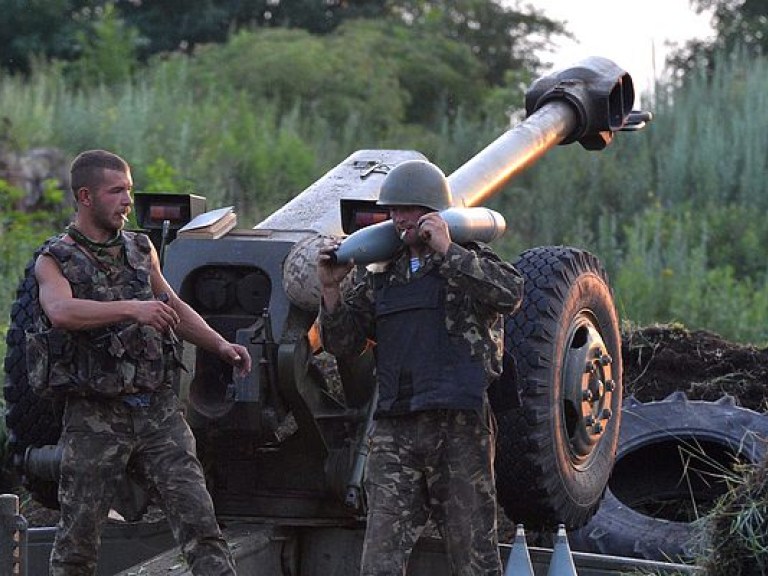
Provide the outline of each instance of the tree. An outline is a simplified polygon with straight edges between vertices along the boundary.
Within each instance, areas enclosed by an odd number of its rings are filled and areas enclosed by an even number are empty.
[[[218,86],[220,90],[240,91],[250,97],[255,104],[266,101],[277,102],[284,113],[297,107],[339,126],[353,116],[374,135],[384,134],[402,122],[431,125],[440,119],[437,115],[460,108],[477,109],[489,88],[483,77],[484,68],[466,45],[429,30],[410,28],[394,21],[358,19],[345,22],[332,33],[325,35],[310,34],[303,30],[281,28],[238,32],[226,44],[201,47],[191,61],[196,84],[202,86]]]
[[[497,0],[392,0],[392,11],[404,22],[416,27],[421,26],[468,45],[477,58],[486,65],[486,78],[493,85],[504,85],[506,73],[511,70],[540,70],[545,63],[538,56],[543,48],[549,45],[555,36],[569,36],[561,22],[551,20],[529,5],[525,11],[505,7]]]
[[[768,31],[765,26],[768,21],[768,0],[689,0],[697,13],[712,12],[712,26],[716,33],[715,37],[712,41],[691,40],[669,57],[668,66],[680,77],[697,67],[703,67],[710,70],[714,67],[716,53],[731,54],[737,49],[744,50],[749,54],[768,54]]]
[[[140,42],[138,34],[125,20],[119,10],[120,0],[0,0],[0,53],[2,57],[1,66],[12,72],[29,73],[34,59],[74,62],[85,57],[85,62],[79,63],[80,70],[76,76],[94,74],[103,80],[108,81],[126,77],[135,63],[134,54]]]
[[[80,57],[69,65],[67,71],[77,85],[82,86],[99,83],[113,85],[129,79],[137,63],[136,52],[138,41],[138,34],[134,28],[128,27],[118,15],[113,4],[108,4],[103,8],[94,9],[95,18],[87,30],[78,30],[75,36],[80,50]]]
[[[40,47],[36,51],[49,57],[71,59],[73,54],[55,50],[44,38],[32,32],[64,23],[65,27],[60,34],[63,39],[70,38],[82,27],[77,25],[78,15],[83,13],[83,7],[93,11],[112,3],[126,26],[137,29],[143,39],[138,56],[145,59],[156,53],[177,51],[190,52],[199,44],[225,42],[231,33],[244,28],[261,27],[300,28],[312,33],[325,34],[336,28],[344,19],[360,17],[372,18],[383,16],[385,0],[357,0],[351,3],[344,0],[254,0],[246,2],[239,0],[157,0],[147,1],[125,0],[53,0],[49,3],[44,0],[30,0],[46,8],[39,12],[28,8],[25,0],[0,0],[0,12],[6,4],[8,9],[24,15],[24,22],[29,21],[29,26],[23,27],[17,43],[25,44],[31,41]],[[5,45],[0,35],[0,50]],[[9,25],[9,32],[14,32],[14,27]]]
[[[358,18],[381,18],[387,14],[386,0],[250,0],[246,3],[241,0],[155,0],[150,1],[118,0],[118,6],[127,23],[137,28],[146,40],[141,55],[144,59],[156,53],[179,51],[190,53],[197,45],[211,43],[224,43],[231,34],[240,30],[259,28],[282,28],[301,29],[313,34],[328,34],[337,28],[343,21]]]
[[[393,66],[397,83],[407,94],[405,114],[402,120],[408,123],[418,123],[428,126],[436,126],[444,115],[452,116],[460,107],[470,113],[476,111],[490,87],[485,77],[486,70],[482,62],[466,44],[446,36],[441,31],[428,28],[419,29],[391,22],[351,22],[339,28],[342,44],[346,34],[365,29],[375,41],[368,45],[370,51],[379,51]]]
[[[529,6],[524,9],[504,7],[499,0],[255,0],[247,2],[240,0],[148,0],[0,0],[0,54],[4,55],[0,64],[8,70],[29,72],[31,56],[38,55],[46,59],[74,60],[81,57],[82,37],[91,33],[91,23],[111,5],[115,10],[114,16],[127,30],[135,29],[139,35],[134,39],[137,57],[144,61],[156,53],[181,51],[190,54],[197,45],[225,42],[233,32],[244,29],[295,28],[322,35],[331,33],[344,22],[361,19],[391,21],[465,44],[484,65],[486,79],[493,85],[502,86],[509,71],[529,70],[538,71],[544,63],[539,59],[540,49],[550,44],[553,36],[567,35],[562,24],[544,17],[542,13]]]
[[[300,28],[316,34],[327,34],[334,30],[345,20],[361,18],[372,19],[384,17],[388,14],[387,0],[257,0],[250,4],[251,13],[247,19],[254,24],[267,27],[279,27]]]
[[[83,17],[76,18],[95,3],[87,0],[0,0],[0,12],[3,16],[0,20],[0,51],[3,67],[13,72],[29,72],[33,57],[73,59],[77,54],[73,40],[77,32],[83,29]]]

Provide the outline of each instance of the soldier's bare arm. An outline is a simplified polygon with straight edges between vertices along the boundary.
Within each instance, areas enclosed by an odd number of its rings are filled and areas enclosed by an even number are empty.
[[[156,250],[151,246],[152,268],[150,278],[152,290],[156,297],[165,300],[178,316],[178,321],[175,328],[179,337],[218,356],[223,360],[236,368],[243,375],[248,373],[251,368],[251,358],[246,348],[240,345],[228,341],[212,328],[208,324],[196,311],[179,297],[162,274]]]
[[[85,330],[103,327],[124,322],[135,322],[151,326],[161,331],[174,327],[179,321],[179,316],[173,308],[159,301],[142,301],[136,300],[114,301],[97,301],[74,298],[70,285],[55,260],[51,256],[40,255],[35,263],[35,274],[39,287],[39,298],[42,308],[54,327],[66,330]]]

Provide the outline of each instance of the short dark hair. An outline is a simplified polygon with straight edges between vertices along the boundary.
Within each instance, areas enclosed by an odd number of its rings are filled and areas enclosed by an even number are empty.
[[[109,151],[96,149],[82,152],[73,161],[70,168],[70,175],[71,189],[73,194],[77,199],[77,192],[81,187],[91,188],[97,186],[102,182],[102,170],[112,170],[126,172],[129,168],[128,163],[119,156]]]

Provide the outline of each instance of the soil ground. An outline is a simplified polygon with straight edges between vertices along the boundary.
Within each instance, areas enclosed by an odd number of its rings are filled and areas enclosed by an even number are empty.
[[[625,398],[633,395],[641,402],[660,400],[676,391],[682,391],[691,399],[714,401],[726,394],[733,396],[738,405],[760,412],[768,412],[768,349],[731,343],[708,331],[689,331],[675,325],[657,325],[627,332],[623,335],[623,358]],[[58,512],[41,507],[20,491],[23,514],[31,526],[54,525],[58,519]],[[501,518],[501,541],[512,541],[514,527]]]
[[[714,401],[726,394],[733,396],[737,405],[760,412],[768,412],[768,348],[760,348],[732,343],[709,331],[688,331],[678,326],[660,325],[629,332],[623,336],[623,380],[626,398],[632,394],[641,402],[660,400],[675,391],[685,392],[689,399]]]

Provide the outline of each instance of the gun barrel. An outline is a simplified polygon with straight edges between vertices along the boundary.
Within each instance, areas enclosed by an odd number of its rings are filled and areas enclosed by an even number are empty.
[[[478,206],[497,193],[515,176],[533,164],[549,150],[560,143],[576,129],[578,122],[578,116],[572,105],[563,101],[551,101],[532,114],[523,122],[507,131],[448,176],[455,206]]]
[[[615,131],[635,128],[643,121],[650,120],[650,114],[633,112],[634,90],[631,76],[608,59],[593,56],[570,67],[537,79],[526,92],[525,105],[527,117],[506,131],[447,177],[453,198],[453,207],[459,210],[480,207],[485,201],[501,192],[514,177],[540,159],[544,154],[557,145],[578,142],[587,150],[601,150],[611,143]],[[358,265],[388,260],[402,244],[390,220],[355,230],[345,238],[335,255],[339,263],[354,260]],[[489,241],[481,235],[488,233],[491,239],[498,237],[495,231],[504,232],[503,216],[488,218],[488,214],[456,213],[462,216],[450,234],[460,231],[468,233],[466,240]],[[365,199],[372,200],[378,198],[381,182],[390,168],[398,164],[391,156],[387,161],[366,164],[357,177],[367,184]],[[308,252],[295,260],[304,263],[318,248],[319,242],[309,241],[296,250]],[[301,204],[304,210],[309,203],[314,209],[326,207],[333,195],[325,195]],[[336,234],[339,226],[319,226],[308,222],[306,228],[329,234]],[[312,300],[304,303],[308,310],[316,309],[317,290],[312,290]],[[296,285],[306,293],[306,281]],[[294,210],[289,221],[297,222],[297,214]],[[369,178],[374,172],[378,176]]]

